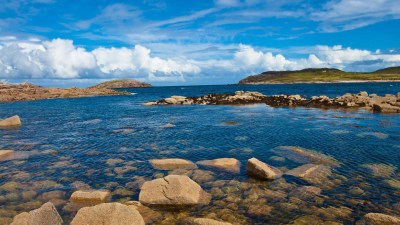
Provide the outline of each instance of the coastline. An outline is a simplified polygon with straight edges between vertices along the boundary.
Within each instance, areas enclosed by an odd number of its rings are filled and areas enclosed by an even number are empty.
[[[256,82],[242,83],[238,83],[234,85],[255,85],[274,84],[325,84],[344,83],[391,83],[400,82],[400,80],[337,80],[335,81],[303,81],[283,82],[279,81],[261,82]]]

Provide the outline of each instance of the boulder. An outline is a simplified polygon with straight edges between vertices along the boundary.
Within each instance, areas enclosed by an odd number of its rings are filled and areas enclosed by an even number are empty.
[[[171,158],[167,159],[154,159],[150,160],[150,164],[152,165],[154,169],[161,170],[165,170],[184,169],[197,169],[197,166],[192,162],[188,160],[176,158]]]
[[[400,217],[397,217],[379,213],[369,213],[365,215],[364,215],[361,220],[357,221],[356,225],[396,225],[400,224]]]
[[[216,220],[205,218],[200,218],[186,217],[188,218],[183,218],[177,221],[176,225],[232,225],[231,223],[218,221]]]
[[[282,171],[263,162],[255,158],[252,158],[248,160],[247,165],[247,173],[249,176],[253,176],[259,178],[268,180],[278,178],[282,176]]]
[[[188,177],[184,175],[170,175],[165,177],[146,182],[142,185],[141,190],[139,196],[139,203],[157,206],[182,207],[200,205],[208,204],[210,198],[209,194],[204,191],[196,182],[192,180]]]
[[[218,158],[220,159],[209,160],[205,160],[196,162],[196,164],[204,166],[214,167],[219,169],[226,170],[232,172],[240,172],[240,163],[237,159],[233,158]]]
[[[15,216],[11,225],[44,225],[60,225],[64,222],[63,221],[52,202],[50,202],[43,204],[40,208],[30,211],[29,213],[25,212],[19,214]]]
[[[144,225],[145,223],[142,217],[138,211],[131,207],[118,203],[103,203],[98,205],[90,207],[85,207],[80,209],[70,224],[73,225],[100,225],[98,224],[107,225],[125,225],[129,224],[136,225]]]
[[[11,150],[0,150],[0,159],[2,159],[10,155],[15,151]]]
[[[17,115],[14,116],[6,119],[0,120],[0,128],[17,127],[22,125],[21,120],[20,122],[20,117]]]
[[[78,190],[73,193],[70,198],[71,202],[76,203],[80,203],[97,204],[104,203],[110,196],[110,192],[107,190]]]

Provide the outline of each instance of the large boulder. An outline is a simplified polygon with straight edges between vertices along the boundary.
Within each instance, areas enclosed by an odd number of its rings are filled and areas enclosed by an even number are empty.
[[[218,221],[216,220],[205,218],[200,218],[186,217],[188,218],[184,218],[177,221],[176,225],[232,225],[231,223]]]
[[[110,196],[110,192],[107,190],[78,190],[73,193],[70,198],[71,202],[78,203],[82,203],[97,204],[104,203]]]
[[[100,225],[98,224],[107,225],[144,225],[145,223],[142,217],[138,211],[131,207],[118,203],[103,203],[98,205],[90,207],[85,207],[80,209],[70,224],[73,225]]]
[[[188,160],[176,158],[171,158],[169,159],[154,159],[150,160],[150,164],[155,168],[153,169],[164,170],[185,169],[197,169],[197,166],[192,162]]]
[[[11,225],[60,225],[64,222],[63,221],[52,202],[50,202],[43,204],[40,208],[30,211],[29,213],[25,212],[19,214],[15,216]]]
[[[14,116],[6,119],[0,120],[0,128],[17,127],[22,125],[21,120],[20,122],[20,117],[17,115]]]
[[[217,158],[219,159],[209,160],[205,160],[196,162],[196,164],[204,166],[217,168],[219,169],[226,170],[232,172],[240,172],[240,163],[237,159],[233,158]]]
[[[142,185],[141,190],[139,196],[139,201],[143,204],[158,206],[178,207],[182,207],[198,205],[208,204],[210,199],[210,195],[203,190],[196,182],[192,180],[188,177],[183,175],[170,175],[165,177],[146,182]]]
[[[247,165],[247,173],[249,176],[253,176],[262,179],[266,179],[266,180],[278,178],[282,176],[282,171],[263,162],[255,158],[252,158],[248,160]]]
[[[400,224],[400,217],[397,217],[379,213],[369,213],[365,215],[364,215],[361,220],[357,221],[356,225],[396,225]]]

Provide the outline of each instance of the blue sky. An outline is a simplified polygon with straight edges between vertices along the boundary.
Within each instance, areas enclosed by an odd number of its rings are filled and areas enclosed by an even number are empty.
[[[194,1],[174,0],[156,1],[152,0],[122,1],[10,0],[0,0],[0,81],[13,82],[30,82],[47,86],[74,86],[83,87],[111,79],[132,78],[158,85],[178,85],[235,83],[247,76],[270,70],[289,70],[313,67],[332,67],[350,71],[373,71],[384,67],[400,65],[400,0],[329,0],[325,1],[309,0],[212,0]]]

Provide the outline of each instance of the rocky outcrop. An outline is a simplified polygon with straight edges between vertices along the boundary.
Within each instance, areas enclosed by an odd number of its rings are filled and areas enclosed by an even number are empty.
[[[80,209],[70,224],[73,225],[100,225],[98,224],[107,225],[123,225],[127,224],[144,225],[145,223],[142,217],[138,211],[131,207],[118,203],[103,203],[98,205],[90,207],[85,207]]]
[[[255,158],[252,158],[247,161],[247,174],[250,176],[256,177],[256,178],[268,180],[278,178],[282,176],[282,171],[281,171],[277,168],[271,166]]]
[[[188,218],[184,218],[177,221],[176,225],[231,225],[231,223],[218,221],[216,220],[206,218],[202,218],[186,217]]]
[[[356,225],[396,225],[400,224],[400,217],[397,217],[379,213],[369,213],[365,215],[364,215],[361,220],[357,221]]]
[[[146,182],[142,185],[141,190],[139,196],[139,201],[143,204],[158,206],[173,207],[182,207],[200,205],[208,204],[210,200],[210,195],[203,190],[199,185],[188,177],[183,175],[170,175],[165,177]]]
[[[18,85],[14,84],[2,83],[0,81],[0,102],[22,101],[29,100],[49,99],[58,98],[75,98],[93,96],[98,96],[121,95],[130,95],[130,92],[124,92],[118,91],[102,88],[77,88],[73,87],[64,89],[58,88],[43,88],[43,87],[27,83],[23,83]]]
[[[342,96],[332,98],[325,96],[313,96],[308,99],[300,95],[280,95],[266,96],[258,92],[250,92],[236,91],[235,94],[208,94],[204,96],[196,97],[173,96],[169,98],[158,100],[154,102],[148,102],[144,104],[148,106],[157,105],[169,105],[184,104],[189,105],[193,104],[204,105],[232,105],[255,104],[262,103],[272,107],[305,107],[328,108],[339,108],[344,109],[349,108],[364,109],[375,112],[386,113],[400,113],[400,95],[394,96],[396,95],[387,94],[384,96],[378,96],[374,94],[369,95],[367,92],[361,92],[357,94],[350,94],[348,93]]]
[[[43,204],[40,208],[30,211],[29,213],[25,212],[19,214],[15,216],[11,225],[33,225],[37,224],[44,225],[60,225],[64,222],[63,221],[52,202],[50,202]]]
[[[163,170],[185,169],[197,169],[197,166],[192,162],[188,160],[176,158],[171,158],[169,159],[153,159],[149,161],[151,165],[152,165],[154,169]]]
[[[110,196],[110,192],[107,190],[78,190],[80,191],[75,191],[71,196],[70,198],[71,202],[76,203],[82,203],[97,204],[104,203]]]
[[[138,81],[139,80],[131,79],[124,79],[120,80],[114,80],[106,82],[100,83],[102,84],[95,85],[89,88],[101,88],[110,89],[129,88],[136,88],[149,87],[153,87],[153,86],[147,83]]]
[[[0,121],[0,128],[4,128],[17,127],[22,125],[20,118],[18,115],[14,115],[16,116],[12,116],[12,117],[1,120]]]
[[[233,158],[217,158],[219,159],[209,160],[205,160],[196,162],[196,164],[208,167],[213,167],[215,168],[237,173],[240,172],[240,163],[237,159]]]

